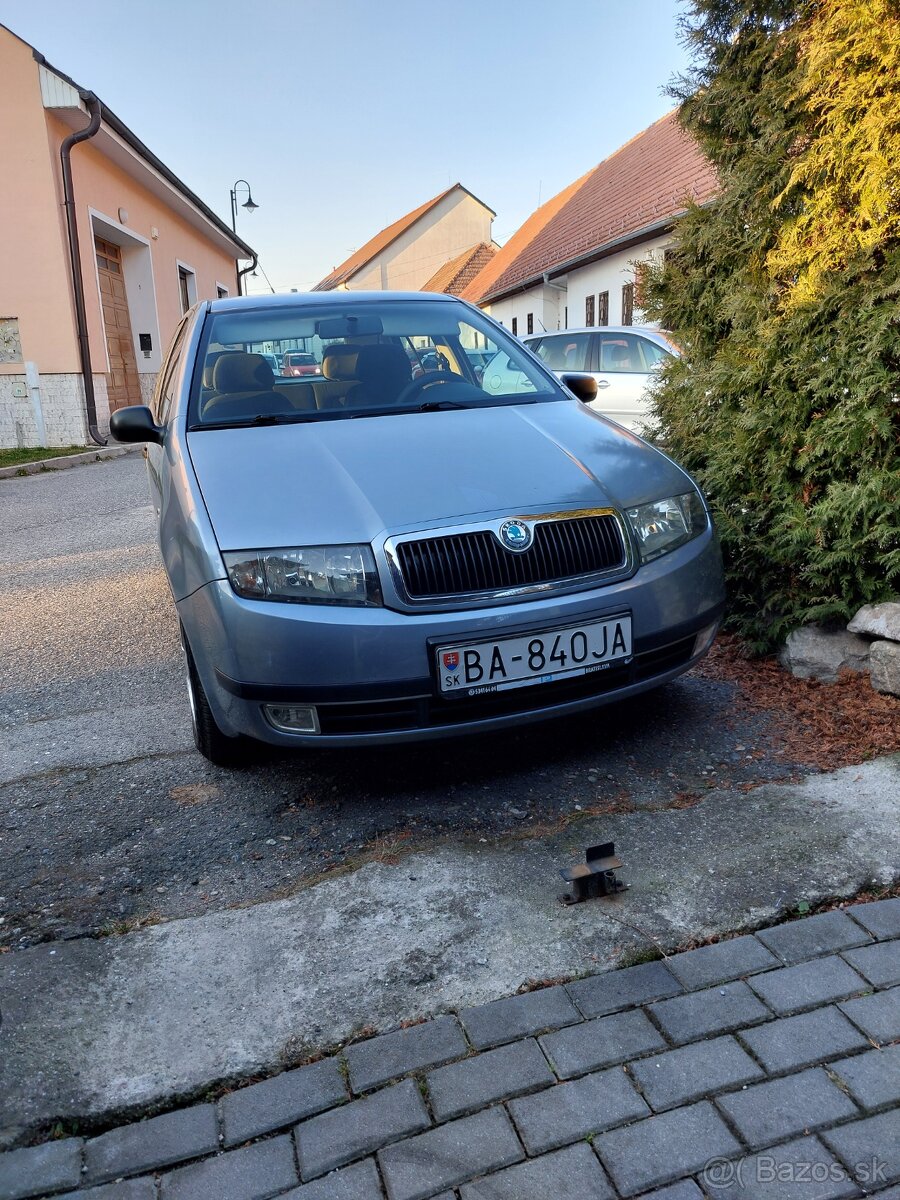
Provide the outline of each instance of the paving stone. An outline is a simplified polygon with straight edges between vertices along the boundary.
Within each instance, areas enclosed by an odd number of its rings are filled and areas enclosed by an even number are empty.
[[[429,1128],[430,1121],[417,1084],[414,1080],[406,1080],[369,1096],[309,1119],[295,1127],[295,1136],[302,1180],[307,1181],[372,1152],[388,1143]]]
[[[823,1140],[848,1168],[859,1183],[864,1184],[871,1182],[880,1184],[896,1182],[900,1177],[900,1109],[895,1109],[886,1113],[861,1120],[821,1134]]]
[[[764,1073],[732,1037],[720,1037],[710,1041],[696,1043],[630,1064],[629,1070],[641,1089],[645,1098],[655,1111],[661,1111],[730,1087],[752,1082],[764,1078]]]
[[[580,1021],[581,1015],[572,1003],[564,987],[550,987],[492,1002],[484,1005],[463,1010],[459,1016],[473,1045],[480,1050],[516,1040],[542,1031],[561,1028]]]
[[[623,1069],[616,1069],[583,1077],[577,1080],[559,1085],[536,1095],[512,1101],[508,1107],[529,1154],[534,1155],[563,1146],[616,1125],[648,1115],[650,1110],[637,1093]]]
[[[81,1181],[81,1154],[83,1139],[71,1138],[47,1143],[36,1147],[23,1149],[0,1154],[0,1200],[17,1200],[68,1187],[76,1187]]]
[[[895,1044],[830,1064],[828,1069],[839,1077],[847,1087],[854,1098],[866,1109],[876,1109],[888,1104],[900,1103],[900,1044]]]
[[[900,938],[848,951],[843,955],[851,965],[876,987],[885,988],[900,984]]]
[[[622,1009],[675,995],[683,991],[682,986],[662,962],[655,961],[631,967],[610,971],[568,984],[566,990],[582,1014],[589,1018],[608,1014]]]
[[[871,1038],[881,1044],[900,1039],[900,988],[891,989],[841,1003],[838,1007]]]
[[[338,1170],[280,1196],[277,1200],[384,1200],[377,1169],[374,1160],[370,1158]]]
[[[730,1031],[767,1019],[771,1014],[744,982],[731,982],[718,987],[690,993],[651,1005],[650,1010],[671,1040],[679,1044]]]
[[[451,1188],[486,1173],[513,1164],[525,1157],[507,1114],[502,1107],[496,1107],[449,1123],[413,1138],[397,1143],[379,1151],[378,1157],[389,1200],[423,1200],[443,1188]]]
[[[697,1184],[688,1178],[658,1190],[643,1195],[639,1200],[703,1200],[703,1196]]]
[[[808,1066],[845,1054],[868,1045],[866,1040],[835,1007],[830,1007],[801,1015],[779,1019],[762,1027],[740,1031],[739,1036],[770,1074],[782,1074],[791,1070]]]
[[[524,1094],[554,1083],[556,1079],[536,1041],[529,1039],[489,1051],[433,1071],[426,1078],[430,1103],[436,1121],[444,1121],[478,1109],[495,1101]]]
[[[851,906],[845,911],[875,937],[883,939],[900,937],[900,897],[896,897],[873,902]]]
[[[748,981],[751,988],[780,1016],[832,1002],[869,990],[870,985],[839,956],[829,956],[762,974]]]
[[[258,1200],[275,1195],[296,1185],[298,1181],[290,1135],[284,1135],[235,1150],[231,1150],[163,1176],[160,1182],[160,1200]]]
[[[733,1126],[752,1149],[758,1149],[800,1134],[858,1115],[857,1107],[829,1078],[822,1068],[813,1068],[788,1077],[766,1082],[717,1098],[717,1105],[729,1118]]]
[[[561,1079],[567,1079],[650,1052],[665,1049],[665,1042],[646,1016],[639,1009],[603,1017],[542,1037],[541,1044]]]
[[[808,1137],[729,1163],[710,1163],[707,1171],[700,1173],[700,1183],[714,1200],[837,1200],[842,1197],[855,1197],[860,1194],[843,1167],[815,1137]]]
[[[588,1145],[582,1143],[506,1169],[461,1187],[461,1200],[547,1200],[551,1198],[574,1197],[585,1200],[614,1200],[614,1193],[596,1157]]]
[[[224,1097],[220,1103],[224,1132],[224,1145],[230,1146],[246,1141],[277,1128],[292,1124],[342,1102],[347,1098],[347,1090],[336,1059],[330,1058],[237,1090]]]
[[[760,931],[756,936],[771,950],[788,965],[870,942],[870,936],[841,911],[833,910]]]
[[[688,990],[696,990],[740,978],[755,972],[779,965],[779,960],[752,935],[744,935],[675,955],[668,960],[668,967]]]
[[[738,1155],[741,1148],[711,1104],[704,1102],[654,1116],[626,1127],[601,1134],[594,1141],[594,1146],[621,1195],[631,1196],[647,1189],[696,1172],[713,1158]]]
[[[146,1172],[216,1152],[219,1148],[215,1106],[211,1104],[195,1106],[117,1128],[88,1141],[84,1148],[86,1170],[84,1182],[102,1182],[124,1176]]]
[[[126,1180],[105,1184],[75,1192],[68,1192],[61,1196],[54,1197],[54,1200],[156,1200],[157,1192],[155,1178],[150,1177]]]
[[[465,1055],[469,1048],[455,1016],[443,1016],[431,1021],[383,1035],[349,1046],[345,1052],[353,1092],[360,1093],[413,1071],[443,1063]]]

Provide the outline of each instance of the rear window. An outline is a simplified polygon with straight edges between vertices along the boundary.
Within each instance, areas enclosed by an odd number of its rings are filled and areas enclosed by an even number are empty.
[[[579,372],[589,370],[590,334],[577,334],[549,335],[535,341],[527,343],[550,370],[561,372],[568,371]]]

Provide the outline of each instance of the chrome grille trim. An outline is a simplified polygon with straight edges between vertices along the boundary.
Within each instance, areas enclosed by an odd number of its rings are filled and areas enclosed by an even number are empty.
[[[622,515],[612,507],[537,514],[509,514],[495,520],[421,531],[388,538],[383,547],[399,597],[411,607],[511,599],[541,593],[578,590],[630,574],[633,569],[632,544]],[[500,541],[498,530],[505,520],[520,520],[530,528],[533,540],[525,551],[508,550]]]

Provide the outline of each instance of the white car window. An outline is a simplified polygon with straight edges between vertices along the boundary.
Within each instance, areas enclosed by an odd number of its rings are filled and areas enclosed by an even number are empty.
[[[641,353],[640,343],[645,340],[634,335],[615,332],[598,334],[598,370],[603,373],[647,373],[649,368],[645,363]]]
[[[580,372],[588,370],[588,360],[590,341],[590,333],[572,334],[548,335],[527,344],[550,370],[561,372],[566,371]]]

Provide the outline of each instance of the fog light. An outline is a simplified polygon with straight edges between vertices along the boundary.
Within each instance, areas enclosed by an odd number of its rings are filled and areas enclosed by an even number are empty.
[[[693,650],[692,657],[702,654],[709,650],[716,636],[719,626],[719,622],[717,621],[701,630],[696,636]]]
[[[312,707],[305,707],[274,705],[264,705],[263,710],[268,720],[273,727],[279,730],[291,733],[296,732],[318,734],[320,730],[316,709]]]

